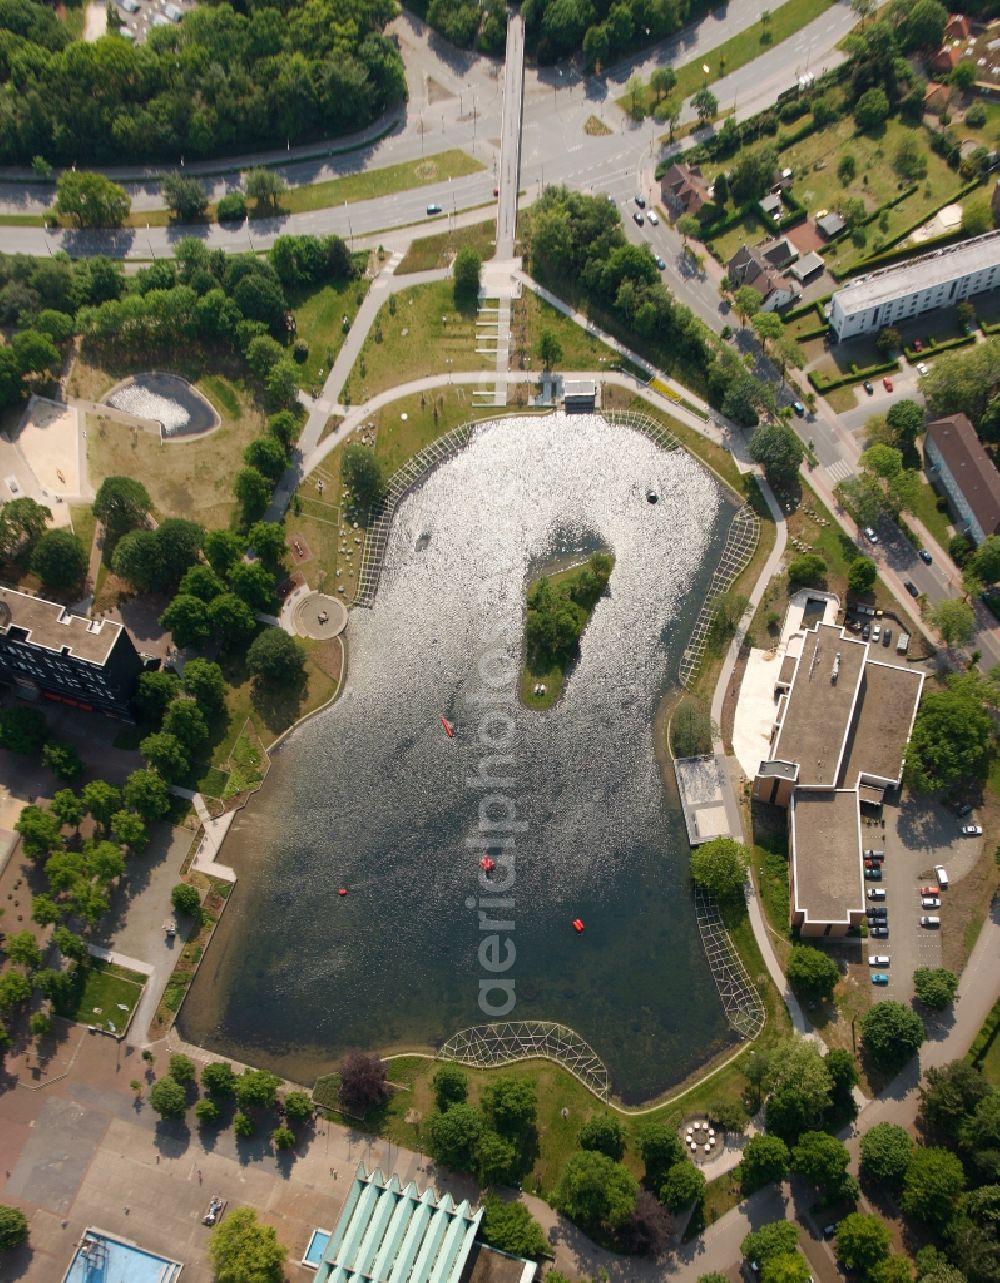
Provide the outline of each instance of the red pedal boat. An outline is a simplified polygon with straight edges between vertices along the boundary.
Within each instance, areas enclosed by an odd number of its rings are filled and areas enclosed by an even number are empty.
[[[455,727],[442,715],[440,721],[448,737],[451,738],[455,736]]]

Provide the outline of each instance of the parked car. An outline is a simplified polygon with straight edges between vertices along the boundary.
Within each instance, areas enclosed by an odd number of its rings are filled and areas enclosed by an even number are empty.
[[[891,393],[893,392],[893,381],[889,376],[885,376],[882,380],[883,386],[886,392]]]
[[[793,410],[797,417],[803,417],[805,413],[805,408],[803,403],[795,399],[792,404]]]
[[[877,623],[872,626],[871,635],[871,640],[876,643],[879,641],[881,633],[881,626]]]
[[[904,586],[906,590],[911,596],[915,598],[919,596],[919,590],[915,584],[910,580],[904,581]]]
[[[939,885],[942,890],[947,890],[949,886],[949,878],[945,867],[941,865],[937,865],[934,870],[935,876]]]
[[[889,647],[892,639],[893,633],[891,628],[888,627],[884,629],[882,636],[882,645],[885,647]]]
[[[920,888],[920,894],[923,896],[938,896],[940,892],[940,888],[934,884],[928,884]]]
[[[140,11],[141,7],[139,0],[119,0],[120,7],[127,13],[134,14]]]
[[[984,833],[981,825],[977,824],[967,824],[962,826],[961,832],[964,837],[980,836]]]
[[[864,875],[866,880],[878,882],[882,881],[882,871],[880,865],[874,864],[865,868]]]
[[[662,271],[666,269],[666,261],[659,255],[655,255],[655,261],[658,269]]]
[[[890,965],[890,957],[886,955],[868,955],[868,965],[874,967],[886,967]]]
[[[921,899],[921,907],[925,909],[936,909],[940,908],[940,899],[936,896],[923,896]]]
[[[957,804],[954,808],[954,813],[959,818],[963,818],[970,814],[973,808],[971,803],[967,802]]]
[[[637,210],[633,213],[633,221],[639,226],[644,225],[644,217],[641,211]]]
[[[646,201],[644,197],[640,194],[636,194],[634,198],[635,203],[640,209],[644,209],[646,205]]]
[[[887,891],[883,888],[870,888],[867,893],[869,900],[885,900],[887,896]]]
[[[921,560],[928,565],[932,564],[932,556],[928,549],[924,548],[921,548],[918,553]]]
[[[869,381],[865,381],[863,385],[865,392],[870,396],[874,395],[874,388],[873,384]]]
[[[919,375],[926,376],[929,372],[929,366],[924,362],[917,362],[916,368]]]
[[[871,981],[873,985],[882,986],[887,986],[889,982],[889,978],[888,974],[876,972],[871,974]]]
[[[881,907],[868,908],[867,915],[870,921],[874,921],[878,925],[886,922],[888,917],[887,908]]]
[[[896,648],[897,654],[902,655],[907,653],[910,641],[910,635],[904,631],[900,633]]]
[[[184,15],[183,10],[175,4],[171,3],[166,3],[163,10],[165,16],[173,23],[177,23],[181,21]]]
[[[869,935],[873,938],[880,938],[884,939],[889,937],[889,932],[887,923],[882,925],[874,924],[869,923]]]
[[[874,544],[878,544],[879,540],[878,536],[871,526],[864,528],[863,533],[870,543]]]
[[[870,635],[870,626],[868,623],[864,623],[862,630],[862,637],[864,640],[868,640]]]
[[[885,857],[885,853],[883,849],[868,848],[864,852],[864,858],[867,860],[883,861]]]
[[[428,216],[439,215],[442,211],[442,207],[436,203],[429,203],[426,207],[426,213]]]
[[[498,198],[499,192],[499,186],[493,186],[493,196]],[[613,201],[615,198],[609,198]]]
[[[659,225],[659,219],[657,214],[652,210],[650,210],[647,216],[650,224],[654,226]]]
[[[925,928],[932,929],[937,929],[940,925],[940,917],[935,915],[926,915],[920,917],[920,925]]]

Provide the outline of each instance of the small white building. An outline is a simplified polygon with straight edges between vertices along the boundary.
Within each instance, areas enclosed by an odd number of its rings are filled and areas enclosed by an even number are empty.
[[[947,248],[937,250],[903,264],[878,270],[851,282],[833,294],[828,313],[829,324],[840,341],[904,322],[927,311],[956,304],[972,295],[1000,286],[1000,231],[994,231]]]

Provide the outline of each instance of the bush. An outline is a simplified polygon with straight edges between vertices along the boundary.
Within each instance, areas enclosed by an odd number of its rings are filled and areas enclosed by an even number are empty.
[[[609,1113],[592,1116],[582,1127],[579,1136],[579,1144],[582,1149],[600,1152],[615,1161],[620,1161],[624,1156],[626,1144],[624,1130],[618,1119]]]
[[[464,1102],[468,1094],[468,1076],[455,1064],[445,1064],[435,1074],[432,1080],[436,1108],[442,1112],[448,1109],[452,1104]]]
[[[875,1003],[861,1020],[862,1045],[881,1069],[888,1071],[898,1070],[918,1051],[925,1037],[925,1027],[919,1015],[901,1003],[889,1000]]]
[[[862,1135],[860,1142],[861,1173],[866,1178],[894,1189],[901,1188],[913,1149],[913,1142],[907,1131],[901,1126],[888,1122],[880,1122]]]
[[[217,206],[217,218],[220,223],[229,222],[242,222],[246,217],[247,206],[244,194],[240,191],[234,191],[221,198]]]
[[[484,1212],[480,1233],[484,1241],[491,1246],[513,1255],[528,1258],[537,1258],[551,1250],[543,1230],[524,1204],[516,1200],[506,1202],[491,1194],[483,1200]]]
[[[194,1082],[196,1077],[196,1065],[187,1055],[178,1053],[171,1056],[169,1060],[169,1076],[182,1085]]]
[[[921,968],[915,969],[913,976],[916,997],[928,1008],[938,1011],[947,1007],[956,994],[958,986],[958,978],[955,973],[945,968]]]
[[[230,1096],[234,1094],[236,1077],[231,1065],[227,1062],[213,1062],[203,1068],[201,1076],[202,1087],[213,1096],[220,1097]]]
[[[8,1249],[18,1246],[26,1241],[28,1236],[28,1220],[21,1209],[6,1205],[0,1205],[0,1249]]]
[[[181,883],[174,886],[171,892],[171,904],[175,911],[195,919],[200,918],[201,906],[200,893],[192,884]]]
[[[199,1126],[204,1128],[217,1124],[220,1118],[220,1107],[214,1099],[206,1097],[197,1101],[194,1108],[195,1117]]]
[[[740,1165],[741,1187],[747,1195],[768,1184],[783,1180],[790,1167],[790,1154],[786,1143],[777,1136],[762,1134],[751,1137],[744,1148]]]
[[[292,1091],[287,1094],[283,1101],[284,1116],[292,1122],[303,1122],[312,1117],[314,1112],[314,1105],[311,1097],[306,1091]]]
[[[807,945],[795,944],[792,949],[787,968],[787,977],[793,988],[809,999],[818,1000],[831,998],[841,975],[835,960],[820,950]]]
[[[234,1115],[233,1120],[233,1129],[237,1137],[245,1139],[252,1137],[256,1131],[256,1124],[253,1118],[249,1114],[242,1110],[237,1110]]]
[[[746,879],[748,864],[748,850],[741,843],[729,838],[716,838],[695,848],[691,855],[690,868],[692,880],[710,894],[722,900],[738,898],[742,893]]]
[[[804,586],[821,587],[825,581],[827,569],[827,564],[823,557],[815,553],[803,553],[793,558],[788,567],[789,586],[793,589]]]
[[[151,1107],[164,1119],[178,1119],[183,1117],[186,1110],[187,1100],[184,1088],[173,1078],[168,1076],[159,1080],[154,1084],[149,1097]]]
[[[703,1196],[706,1181],[703,1172],[687,1158],[670,1169],[660,1191],[660,1199],[666,1208],[672,1212],[679,1213],[692,1205]]]

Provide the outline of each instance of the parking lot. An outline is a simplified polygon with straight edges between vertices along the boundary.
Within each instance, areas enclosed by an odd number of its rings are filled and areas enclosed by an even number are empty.
[[[908,1002],[913,996],[913,971],[919,967],[942,966],[942,931],[948,930],[948,890],[940,889],[941,909],[921,908],[920,886],[938,883],[933,870],[938,863],[946,868],[951,886],[972,868],[980,853],[983,839],[961,837],[961,824],[976,820],[974,815],[960,819],[940,804],[909,796],[902,805],[885,805],[879,820],[862,820],[863,848],[885,850],[881,881],[866,881],[866,887],[885,888],[889,935],[886,939],[869,937],[864,943],[862,963],[867,971],[883,972],[889,976],[889,986],[878,989],[878,996]],[[943,925],[937,929],[921,927],[920,918],[925,915],[940,916]],[[889,956],[889,966],[867,967],[868,955]]]
[[[145,41],[151,29],[157,26],[168,26],[180,21],[184,14],[195,7],[194,0],[125,0],[124,4],[119,0],[115,6],[122,33],[138,44]]]

